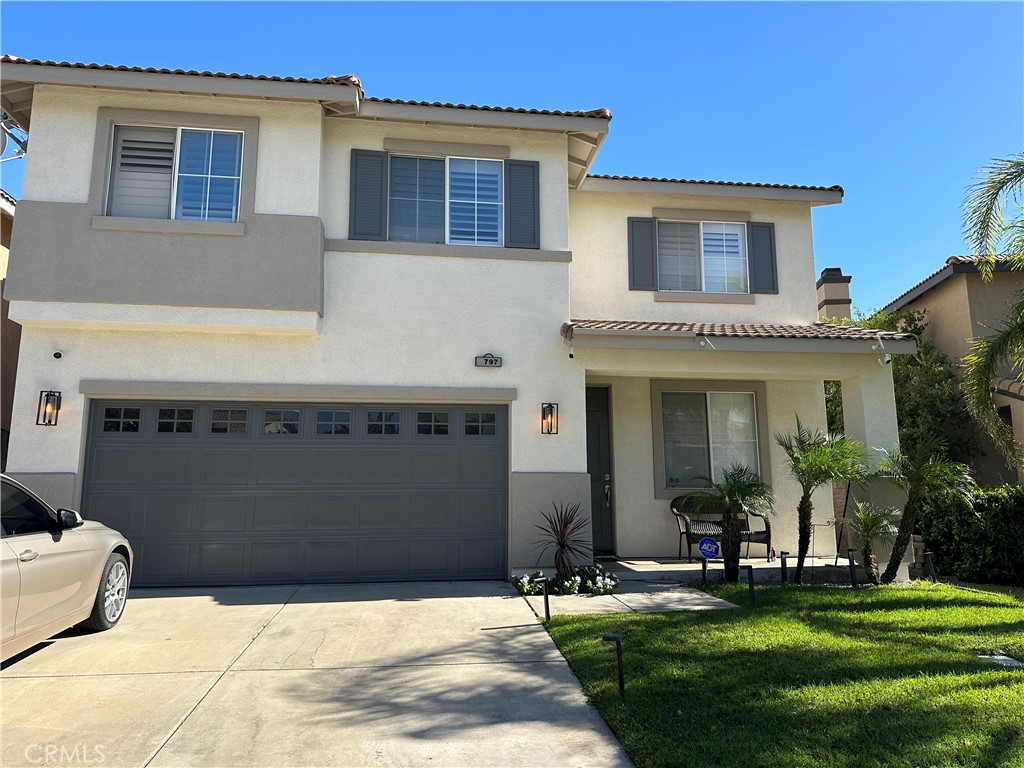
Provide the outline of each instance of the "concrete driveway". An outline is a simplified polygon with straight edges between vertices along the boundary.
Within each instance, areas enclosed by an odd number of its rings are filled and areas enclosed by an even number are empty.
[[[123,621],[111,632],[89,635],[70,630],[2,671],[2,765],[209,766],[630,766],[613,735],[584,697],[577,680],[525,602],[504,583],[454,583],[298,586],[133,591]]]

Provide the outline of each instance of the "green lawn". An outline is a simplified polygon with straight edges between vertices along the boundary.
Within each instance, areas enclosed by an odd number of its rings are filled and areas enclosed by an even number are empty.
[[[859,589],[758,587],[756,608],[747,608],[746,587],[709,586],[707,591],[743,606],[737,610],[696,613],[554,616],[549,630],[592,700],[638,766],[814,766],[921,766],[1024,766],[1024,671],[996,667],[975,655],[993,651],[1024,659],[1024,602],[1007,595],[970,592],[942,585]],[[625,658],[626,696],[618,697],[614,645],[600,641],[602,633],[622,634]]]

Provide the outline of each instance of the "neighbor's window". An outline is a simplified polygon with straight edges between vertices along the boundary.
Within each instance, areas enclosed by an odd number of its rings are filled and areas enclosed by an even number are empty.
[[[749,293],[745,225],[741,223],[713,222],[683,222],[657,220],[658,288],[665,291],[700,291],[712,293]]]
[[[241,132],[200,129],[115,126],[113,162],[107,208],[109,216],[231,222],[238,221],[243,136]]]
[[[716,481],[720,480],[724,469],[737,463],[746,465],[757,471],[759,466],[754,393],[696,392],[677,393],[665,392],[662,396],[662,410],[666,487],[671,488],[700,488],[707,484],[701,477],[711,477]]]

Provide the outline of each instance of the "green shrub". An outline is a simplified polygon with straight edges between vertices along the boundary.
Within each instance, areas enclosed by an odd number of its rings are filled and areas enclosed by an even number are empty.
[[[962,581],[1019,586],[1024,586],[1024,485],[1006,485],[975,491],[973,509],[963,501],[951,500],[930,502],[919,526],[927,547],[934,552],[938,567],[942,573]]]

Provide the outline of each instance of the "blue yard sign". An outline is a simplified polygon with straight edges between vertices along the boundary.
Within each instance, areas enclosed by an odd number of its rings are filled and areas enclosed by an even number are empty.
[[[712,537],[703,537],[698,544],[698,548],[702,555],[707,559],[713,559],[718,557],[720,553],[720,546]]]

